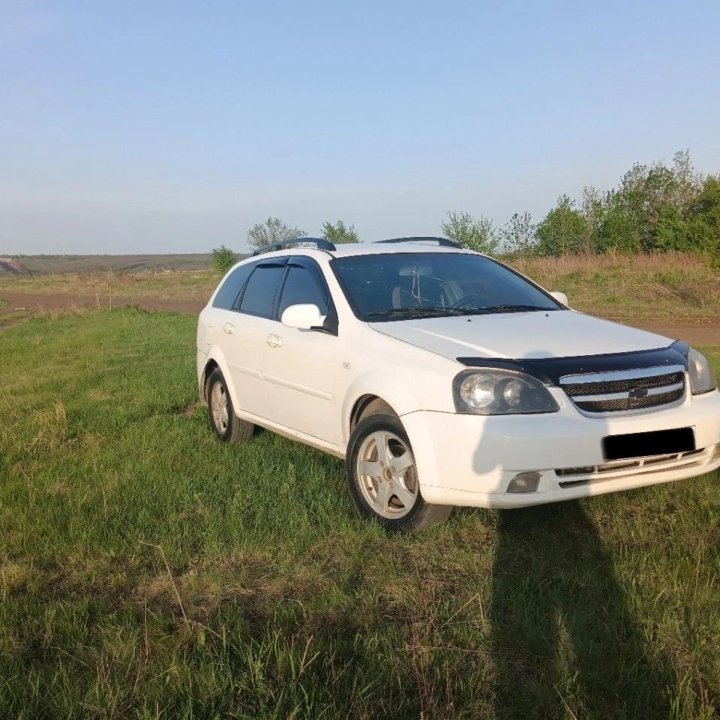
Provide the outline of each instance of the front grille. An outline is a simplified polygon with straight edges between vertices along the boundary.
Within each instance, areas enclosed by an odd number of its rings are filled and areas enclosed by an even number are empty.
[[[560,378],[560,385],[574,404],[581,412],[591,415],[637,411],[674,404],[682,400],[685,394],[685,377],[684,368],[680,366],[670,366],[624,371],[567,376]]]
[[[684,382],[684,372],[673,372],[654,376],[594,382],[581,382],[570,385],[566,389],[567,394],[571,396],[581,396],[587,394],[600,394],[624,392],[634,389],[656,389],[669,385]]]

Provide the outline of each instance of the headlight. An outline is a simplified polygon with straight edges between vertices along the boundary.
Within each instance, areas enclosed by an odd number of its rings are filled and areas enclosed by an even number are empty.
[[[708,360],[702,354],[691,348],[688,353],[688,370],[689,374],[691,391],[693,395],[699,395],[710,391],[716,388],[716,381],[713,370]]]
[[[491,369],[467,370],[456,376],[453,387],[456,412],[488,415],[511,414],[545,413],[558,411],[558,405],[543,384],[531,376],[509,370]]]

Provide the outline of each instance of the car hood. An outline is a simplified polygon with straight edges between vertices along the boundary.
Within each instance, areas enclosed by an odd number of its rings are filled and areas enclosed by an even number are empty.
[[[508,359],[522,359],[584,356],[649,350],[666,347],[672,342],[669,338],[567,310],[545,312],[528,312],[418,319],[370,324],[378,332],[451,359],[468,356]]]

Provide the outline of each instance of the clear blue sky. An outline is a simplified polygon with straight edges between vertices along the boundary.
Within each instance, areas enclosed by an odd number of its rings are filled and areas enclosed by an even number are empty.
[[[502,226],[513,212],[528,210],[539,221],[562,192],[578,197],[584,184],[609,189],[634,162],[671,161],[675,150],[688,149],[698,170],[720,171],[720,5],[717,0],[612,2],[334,2],[107,0],[0,0],[0,253],[58,253],[202,252],[223,244],[243,251],[248,227],[272,214],[317,235],[323,220],[353,222],[365,241],[403,234],[434,234],[448,209],[488,215]]]

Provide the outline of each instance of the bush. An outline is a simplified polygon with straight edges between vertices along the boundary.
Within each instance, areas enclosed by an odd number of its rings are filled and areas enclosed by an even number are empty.
[[[220,273],[224,274],[236,263],[236,255],[231,249],[222,245],[221,247],[213,249],[213,262],[215,267]]]
[[[492,221],[482,215],[477,219],[468,213],[457,211],[449,211],[447,215],[447,220],[442,223],[441,228],[443,234],[448,238],[458,243],[463,247],[481,253],[492,254],[497,251],[499,243],[497,231]]]

